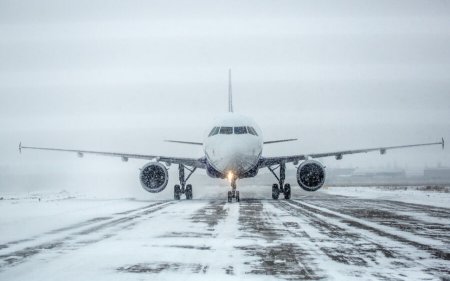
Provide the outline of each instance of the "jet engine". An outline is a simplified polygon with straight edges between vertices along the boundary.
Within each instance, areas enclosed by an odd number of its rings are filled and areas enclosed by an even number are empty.
[[[319,162],[315,160],[307,160],[300,164],[297,170],[297,181],[301,188],[307,191],[315,191],[319,189],[323,186],[325,179],[325,169],[323,165]]]
[[[150,162],[144,166],[141,170],[140,175],[140,181],[143,188],[147,191],[152,193],[156,193],[160,192],[165,189],[168,183],[168,173],[166,167],[162,164],[158,162]]]

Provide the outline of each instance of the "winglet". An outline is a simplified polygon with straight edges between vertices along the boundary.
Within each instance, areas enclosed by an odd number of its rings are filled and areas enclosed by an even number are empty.
[[[231,74],[231,69],[229,69],[229,74],[228,72],[229,76],[228,93],[228,112],[233,112],[233,108],[232,95],[232,91]]]
[[[20,141],[19,146],[19,152],[21,155],[22,150],[22,146]]]
[[[441,141],[442,147],[443,151],[445,147],[445,141],[443,137],[442,138],[442,143]]]

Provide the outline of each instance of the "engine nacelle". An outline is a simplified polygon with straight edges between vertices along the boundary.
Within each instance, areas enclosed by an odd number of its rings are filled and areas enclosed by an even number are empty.
[[[315,191],[321,188],[325,181],[325,169],[323,165],[319,162],[315,160],[307,160],[300,164],[297,170],[297,181],[301,188],[307,191]]]
[[[143,188],[147,191],[152,193],[156,193],[160,192],[165,189],[168,183],[168,173],[166,167],[162,164],[158,162],[150,162],[144,166],[141,170],[140,175],[140,181]]]

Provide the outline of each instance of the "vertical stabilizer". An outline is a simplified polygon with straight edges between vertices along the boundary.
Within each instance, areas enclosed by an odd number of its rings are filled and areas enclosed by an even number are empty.
[[[228,72],[229,76],[228,93],[228,112],[233,112],[233,108],[232,95],[232,91],[231,74],[231,69],[229,69],[229,74]]]

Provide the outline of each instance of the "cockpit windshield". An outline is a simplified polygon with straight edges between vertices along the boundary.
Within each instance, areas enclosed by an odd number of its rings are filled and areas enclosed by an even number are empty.
[[[214,127],[211,131],[209,135],[210,138],[212,136],[218,134],[220,127]]]
[[[240,127],[234,127],[234,134],[247,134],[247,128],[244,126]]]
[[[258,136],[257,132],[256,131],[253,127],[246,127],[248,128],[248,132],[253,135]]]
[[[233,132],[233,127],[221,127],[220,130],[220,134],[232,134]]]
[[[239,126],[237,127],[214,127],[211,131],[208,136],[209,137],[219,134],[229,134],[227,135],[233,134],[233,133],[237,135],[248,134],[259,136],[258,135],[256,131],[253,127],[245,126]]]

